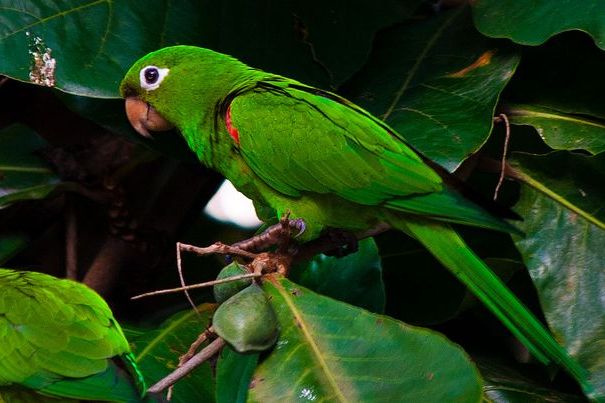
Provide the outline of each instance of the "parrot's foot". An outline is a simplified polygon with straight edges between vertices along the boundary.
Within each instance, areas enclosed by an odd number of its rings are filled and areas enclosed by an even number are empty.
[[[323,235],[327,237],[332,244],[342,245],[334,249],[329,250],[323,253],[328,256],[343,257],[358,251],[359,247],[358,243],[358,239],[355,234],[344,230],[336,229],[326,229]]]
[[[289,219],[287,216],[282,218],[278,224],[271,226],[261,233],[250,238],[236,243],[232,245],[233,247],[251,252],[259,252],[265,250],[270,247],[277,245],[281,247],[288,245],[291,238],[297,238],[305,231],[306,227],[304,220],[300,218],[296,219]]]

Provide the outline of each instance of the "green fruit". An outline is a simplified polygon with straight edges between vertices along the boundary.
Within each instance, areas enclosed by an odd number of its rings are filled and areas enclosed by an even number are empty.
[[[218,303],[222,303],[242,290],[252,284],[252,279],[248,278],[220,284],[214,285],[213,289],[215,298]],[[243,266],[236,262],[233,262],[225,267],[218,273],[217,280],[249,273]]]
[[[218,307],[213,318],[213,326],[215,333],[221,337],[238,352],[243,353],[264,351],[274,344],[278,335],[277,318],[262,289],[257,284],[252,284],[229,299]]]

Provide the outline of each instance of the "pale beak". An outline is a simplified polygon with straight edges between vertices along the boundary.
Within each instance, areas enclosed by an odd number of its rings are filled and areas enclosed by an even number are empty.
[[[136,131],[144,137],[151,138],[149,131],[163,131],[172,129],[174,126],[158,113],[152,106],[136,97],[132,96],[126,98],[125,103],[126,114],[130,123]]]

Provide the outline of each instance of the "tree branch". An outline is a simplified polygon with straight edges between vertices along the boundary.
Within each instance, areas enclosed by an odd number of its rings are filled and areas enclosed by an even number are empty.
[[[293,262],[300,262],[308,260],[321,253],[336,249],[342,246],[339,242],[328,236],[320,236],[320,237],[301,245],[294,256]],[[377,235],[387,230],[391,227],[386,223],[382,223],[371,229],[364,231],[358,232],[354,234],[357,239],[360,240]]]
[[[148,389],[148,393],[157,393],[162,391],[169,387],[188,374],[194,369],[213,356],[226,344],[224,340],[219,337],[194,356],[182,366],[176,369],[164,378],[159,381]]]
[[[77,226],[75,206],[73,195],[67,195],[66,199],[65,224],[66,224],[65,245],[66,249],[65,254],[66,278],[74,280],[77,280],[78,275],[77,266]]]

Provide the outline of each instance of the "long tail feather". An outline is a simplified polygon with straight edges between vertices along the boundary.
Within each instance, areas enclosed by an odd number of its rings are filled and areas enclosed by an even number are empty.
[[[522,343],[528,348],[533,355],[543,363],[547,365],[553,362],[559,365],[578,381],[589,397],[593,388],[588,380],[588,372],[568,355],[565,349],[555,340],[551,334],[541,323],[517,298],[481,259],[477,257],[461,238],[447,223],[443,223],[419,219],[413,220],[406,219],[394,224],[400,229],[417,239],[447,268],[475,294]]]

